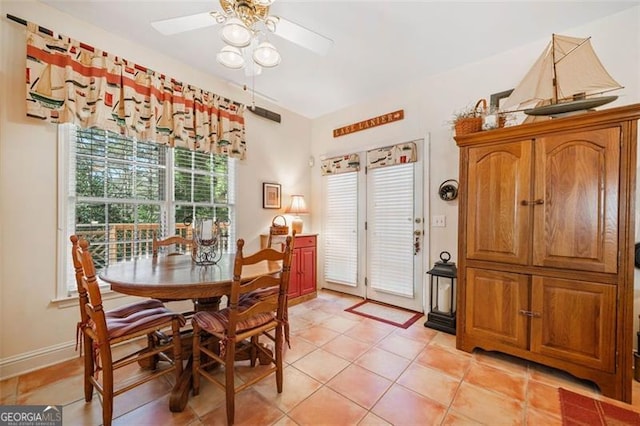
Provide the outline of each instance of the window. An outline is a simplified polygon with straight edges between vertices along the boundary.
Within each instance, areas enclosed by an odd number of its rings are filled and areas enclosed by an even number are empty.
[[[76,288],[71,262],[69,236],[75,233],[89,239],[96,267],[101,268],[115,262],[150,254],[154,232],[163,237],[179,234],[191,238],[191,225],[193,218],[207,217],[230,223],[226,230],[234,230],[234,168],[235,160],[226,157],[140,141],[109,132],[95,129],[79,129],[71,125],[60,125],[59,136],[59,242],[61,269],[59,280],[59,297],[69,296]],[[223,235],[223,249],[229,249],[228,240],[233,241],[233,235]]]

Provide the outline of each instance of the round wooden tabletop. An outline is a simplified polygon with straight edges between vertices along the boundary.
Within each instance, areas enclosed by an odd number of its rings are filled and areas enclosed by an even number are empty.
[[[113,291],[129,295],[163,299],[194,299],[218,297],[229,293],[233,274],[234,254],[224,254],[219,262],[215,265],[203,266],[195,264],[189,255],[165,256],[155,258],[149,257],[139,258],[131,261],[119,262],[109,266],[99,272],[99,278],[110,284]],[[242,279],[249,280],[261,275],[277,273],[281,268],[280,262],[261,262],[254,265],[244,265]]]

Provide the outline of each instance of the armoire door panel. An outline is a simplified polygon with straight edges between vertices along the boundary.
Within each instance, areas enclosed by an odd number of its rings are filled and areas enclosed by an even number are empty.
[[[540,354],[570,361],[582,365],[609,372],[614,372],[615,348],[615,327],[616,287],[612,285],[534,276],[532,291],[531,351]]]
[[[620,152],[620,128],[610,128],[545,137],[535,140],[535,198],[543,201],[534,207],[534,237],[533,264],[540,266],[565,268],[589,271],[613,273],[617,272],[618,212],[619,172]]]
[[[528,308],[529,277],[525,275],[501,272],[472,268],[468,268],[466,279],[466,294],[465,331],[467,335],[481,339],[488,339],[519,348],[527,348],[528,340],[528,318],[520,313]]]
[[[522,201],[529,199],[531,176],[531,141],[523,141],[494,146],[471,148],[469,152],[469,162],[467,218],[467,258],[518,264],[527,264],[529,255],[530,223],[530,208],[523,206]]]

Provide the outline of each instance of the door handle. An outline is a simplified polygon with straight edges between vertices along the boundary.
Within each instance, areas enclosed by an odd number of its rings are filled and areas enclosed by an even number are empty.
[[[526,316],[538,318],[539,317],[541,317],[541,314],[537,312],[530,311],[524,310],[520,310],[519,313]]]
[[[535,205],[540,205],[544,204],[544,200],[542,199],[536,199],[534,200],[522,200],[520,204],[524,206]]]
[[[420,231],[414,231],[415,238],[414,241],[414,255],[417,255],[420,251],[421,247],[420,246]]]

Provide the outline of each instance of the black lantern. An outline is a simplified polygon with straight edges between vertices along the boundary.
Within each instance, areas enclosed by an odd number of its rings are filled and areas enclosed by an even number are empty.
[[[440,261],[435,263],[434,267],[427,272],[430,276],[430,311],[427,316],[427,320],[424,325],[428,327],[455,335],[456,331],[456,305],[455,307],[457,269],[454,262],[448,262],[451,258],[450,253],[444,251],[440,253]]]

